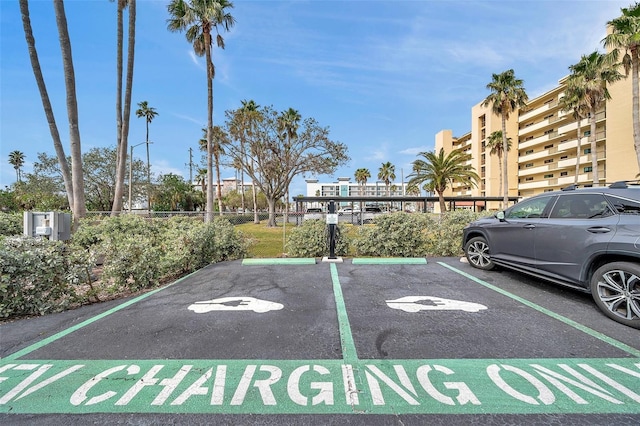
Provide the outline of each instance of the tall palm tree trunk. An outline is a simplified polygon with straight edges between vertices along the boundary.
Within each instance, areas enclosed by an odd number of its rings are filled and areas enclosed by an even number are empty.
[[[128,137],[130,118],[132,85],[133,79],[135,44],[136,0],[117,0],[117,70],[116,93],[117,149],[116,172],[116,181],[112,216],[120,213],[122,209],[128,150]],[[123,23],[123,12],[127,4],[129,8],[128,31],[127,70],[124,97],[124,113],[122,100],[123,60],[123,40],[124,36]]]
[[[502,179],[503,202],[503,206],[505,209],[508,205],[509,198],[508,175],[508,145],[506,129],[506,118],[504,114],[502,114],[501,119],[502,130],[503,146],[503,155],[504,155],[502,163],[503,174]]]
[[[213,148],[212,144],[213,130],[213,66],[211,56],[211,34],[207,32],[204,34],[205,38],[205,50],[207,70],[207,104],[208,108],[207,121],[207,186],[206,215],[205,222],[211,222],[213,219],[213,159]]]
[[[126,5],[126,0],[117,0],[117,56],[116,99],[116,174],[114,195],[114,199],[111,216],[119,215],[123,208],[124,184],[126,170],[127,156],[127,147],[123,147],[121,139],[122,135],[122,95],[123,65],[123,40],[124,36],[123,23],[123,12]]]
[[[35,39],[33,35],[29,13],[28,4],[28,0],[20,0],[20,7],[25,35],[32,67],[43,105],[43,107],[48,124],[54,147],[61,170],[68,201],[70,207],[73,208],[74,204],[74,200],[73,185],[71,173],[61,140],[44,80],[35,45]]]
[[[121,139],[122,151],[124,154],[122,164],[126,166],[126,154],[128,147],[128,139],[131,110],[131,104],[133,77],[134,65],[135,39],[136,5],[136,0],[128,0],[129,4],[128,37],[127,63],[126,80],[124,103],[124,114],[122,118],[122,132]],[[133,182],[129,182],[130,187]],[[133,161],[133,158],[129,160]]]
[[[222,195],[221,188],[220,163],[220,152],[217,146],[214,152],[215,165],[217,181],[217,197],[218,201],[219,215],[222,216],[223,214]]]
[[[76,92],[75,85],[75,76],[73,64],[71,47],[63,1],[61,0],[54,0],[54,7],[59,35],[61,48],[65,80],[67,111],[69,123],[70,141],[70,150],[72,161],[73,203],[73,229],[76,230],[80,219],[86,216],[86,210],[82,161],[81,144],[78,121],[78,113]]]
[[[596,111],[593,107],[591,110],[590,125],[590,133],[589,137],[591,149],[592,171],[593,185],[597,187],[599,184],[598,156],[597,151],[596,128]]]
[[[577,120],[577,141],[576,162],[576,166],[575,173],[574,184],[578,184],[580,168],[581,146],[581,120],[579,117]]]

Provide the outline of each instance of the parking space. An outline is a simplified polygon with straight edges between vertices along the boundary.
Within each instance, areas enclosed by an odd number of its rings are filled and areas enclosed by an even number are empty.
[[[321,263],[278,259],[256,262],[235,261],[212,265],[169,286],[129,300],[85,307],[74,311],[0,325],[0,411],[9,421],[22,418],[15,414],[130,413],[194,413],[291,415],[306,414],[333,416],[341,414],[402,415],[562,414],[572,416],[615,414],[619,424],[640,419],[640,338],[638,331],[609,320],[597,310],[588,296],[562,289],[512,273],[478,271],[452,257],[423,261]]]

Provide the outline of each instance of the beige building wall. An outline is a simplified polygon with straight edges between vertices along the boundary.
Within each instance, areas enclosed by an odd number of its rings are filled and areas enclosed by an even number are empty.
[[[592,164],[591,130],[589,119],[582,119],[578,125],[571,112],[562,111],[559,104],[564,94],[564,78],[557,87],[529,101],[527,109],[512,114],[507,123],[507,136],[512,139],[512,147],[508,155],[509,195],[526,198],[547,191],[557,190],[575,183],[589,185],[593,183]],[[596,115],[596,148],[599,171],[599,181],[601,185],[621,180],[633,180],[640,173],[633,142],[631,81],[630,77],[608,87],[612,98]],[[473,156],[471,164],[481,178],[478,188],[466,188],[456,184],[444,195],[502,196],[500,189],[500,162],[486,147],[486,142],[492,131],[501,130],[501,118],[479,103],[471,108],[471,132],[459,137],[453,136],[451,130],[443,130],[436,135],[436,152],[443,146],[446,152],[462,147]],[[488,209],[498,209],[500,202],[487,205]]]
[[[631,76],[610,86],[609,91],[612,98],[607,105],[607,137],[606,170],[607,182],[613,182],[623,180],[632,180],[640,173],[633,138],[632,105],[632,85]]]

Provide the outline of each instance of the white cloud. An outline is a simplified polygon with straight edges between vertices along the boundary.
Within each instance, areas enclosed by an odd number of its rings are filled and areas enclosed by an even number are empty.
[[[415,147],[409,148],[399,151],[400,154],[411,155],[418,155],[419,153],[429,151],[429,147],[425,146],[418,146],[420,147]]]

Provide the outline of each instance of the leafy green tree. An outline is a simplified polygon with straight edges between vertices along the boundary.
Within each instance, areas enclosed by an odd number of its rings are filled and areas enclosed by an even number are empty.
[[[194,191],[190,183],[186,182],[183,177],[173,174],[161,175],[159,183],[155,189],[152,198],[153,211],[194,211],[202,205],[202,196],[198,191]]]
[[[625,71],[627,77],[631,73],[632,83],[632,112],[634,145],[636,153],[638,165],[640,168],[640,53],[640,3],[636,3],[627,8],[621,8],[622,15],[612,20],[607,23],[610,29],[610,33],[603,39],[604,48],[612,48],[611,52],[617,60],[621,50],[625,51],[620,61]]]
[[[347,146],[329,139],[329,128],[320,127],[315,119],[309,118],[303,120],[298,130],[297,138],[289,140],[281,137],[279,122],[280,114],[271,107],[265,107],[260,110],[261,119],[255,121],[255,129],[245,142],[244,151],[237,141],[229,147],[229,154],[233,160],[238,161],[246,173],[267,197],[269,208],[269,217],[268,226],[275,226],[275,211],[276,201],[283,197],[293,178],[303,174],[332,174],[338,166],[348,161]]]
[[[462,182],[469,185],[476,186],[480,179],[478,175],[468,163],[472,157],[460,149],[451,151],[447,156],[442,147],[437,155],[435,152],[423,152],[418,155],[424,157],[413,162],[413,171],[409,176],[408,186],[417,186],[425,183],[425,189],[429,190],[433,190],[438,194],[441,213],[447,211],[444,199],[444,192],[450,184],[456,181]]]
[[[502,186],[503,183],[502,156],[504,152],[503,137],[501,130],[492,132],[487,140],[487,146],[490,150],[490,155],[496,155],[498,158],[500,166],[500,188],[499,193],[503,193]],[[507,151],[510,151],[511,147],[511,138],[507,138]]]
[[[113,147],[107,148],[92,148],[83,155],[83,163],[85,170],[85,187],[87,203],[87,207],[91,210],[96,211],[111,211],[115,203],[116,191],[116,173],[117,149]],[[132,200],[138,200],[144,197],[152,189],[146,179],[146,165],[140,160],[134,159],[132,165]]]
[[[584,100],[589,109],[590,134],[589,137],[591,148],[592,168],[593,186],[599,186],[599,176],[596,129],[597,119],[597,112],[611,97],[607,88],[607,85],[620,80],[623,76],[618,71],[614,56],[600,53],[597,50],[588,55],[583,55],[577,64],[568,67],[572,73],[568,79],[568,83],[576,87],[584,96]]]
[[[382,163],[379,169],[378,175],[378,179],[384,181],[387,189],[387,195],[390,196],[390,185],[392,181],[396,178],[395,171],[395,167],[391,162]]]
[[[116,190],[115,201],[113,205],[112,215],[117,215],[122,211],[127,161],[129,153],[128,140],[130,120],[134,64],[136,13],[136,0],[115,0],[117,4],[117,67],[116,90],[117,152],[116,175]],[[124,111],[123,108],[123,95],[122,91],[123,69],[124,11],[128,6],[128,13],[127,70],[124,97]]]
[[[515,112],[517,109],[526,107],[528,96],[523,86],[523,80],[515,78],[514,69],[510,69],[500,74],[493,74],[491,82],[486,86],[492,93],[483,101],[482,106],[486,107],[491,105],[493,113],[501,117],[501,122],[503,141],[503,153],[505,153],[503,161],[503,202],[506,207],[508,203],[509,188],[508,181],[508,147],[506,126],[506,122],[509,118],[510,114]]]
[[[167,7],[170,17],[167,21],[169,31],[176,32],[185,32],[187,41],[192,44],[196,55],[205,57],[207,73],[207,146],[207,189],[206,222],[211,221],[213,217],[213,135],[213,80],[216,73],[212,59],[212,30],[216,30],[216,45],[224,50],[225,45],[224,40],[219,31],[219,27],[228,32],[235,23],[235,19],[228,11],[234,7],[230,1],[224,0],[171,0]]]
[[[16,171],[16,181],[19,182],[21,181],[21,169],[24,164],[25,158],[25,154],[20,151],[16,150],[9,153],[9,164],[11,164]]]

